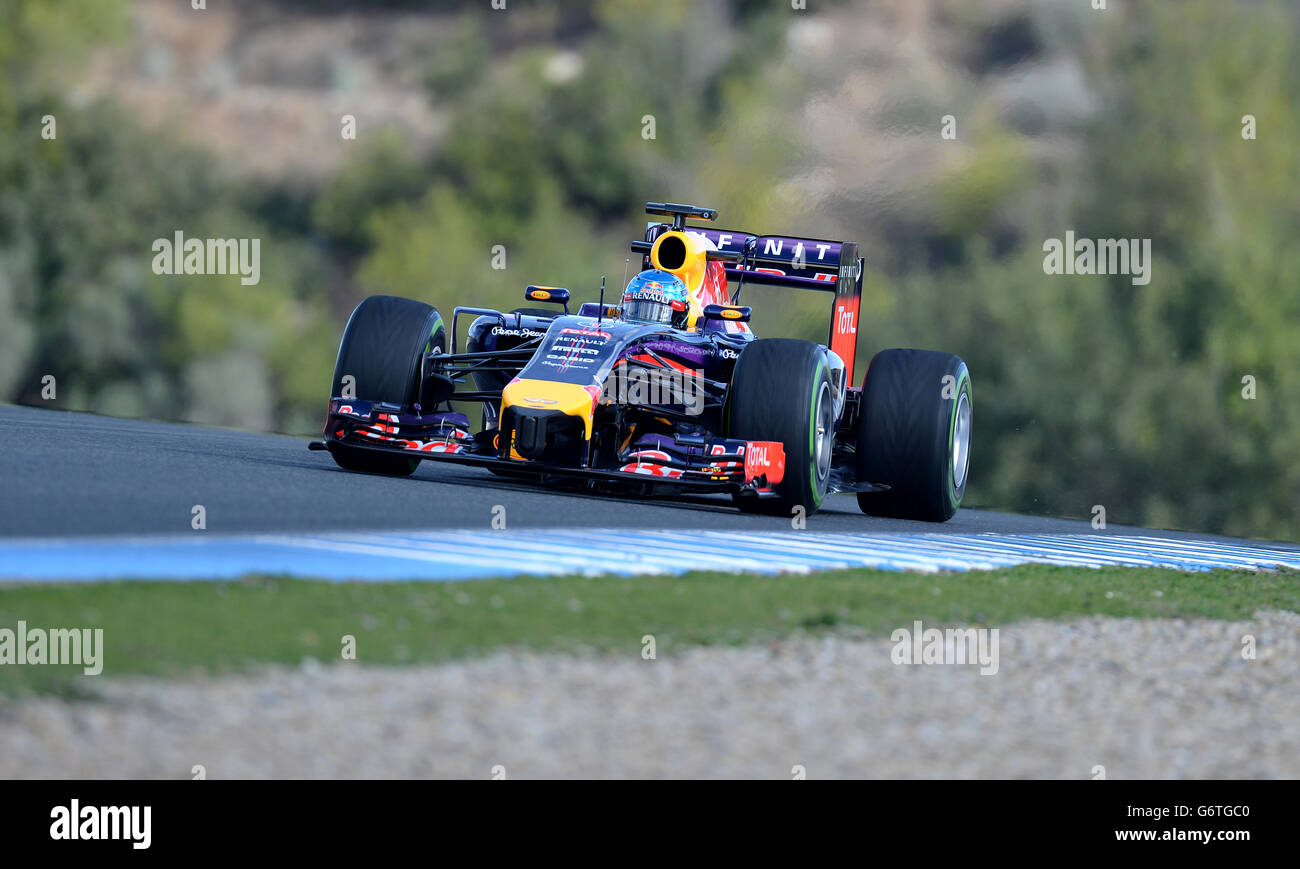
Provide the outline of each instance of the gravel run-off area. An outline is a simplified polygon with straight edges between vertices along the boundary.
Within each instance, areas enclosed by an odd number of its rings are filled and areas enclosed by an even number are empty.
[[[981,676],[977,665],[899,665],[891,662],[891,639],[804,638],[747,647],[694,649],[672,656],[561,655],[511,651],[436,666],[384,669],[350,663],[183,681],[98,678],[95,700],[38,697],[0,699],[0,777],[189,778],[199,764],[210,778],[454,777],[475,778],[792,778],[801,766],[808,778],[1094,778],[1100,765],[1108,778],[1300,777],[1300,615],[1260,612],[1249,622],[1110,619],[1019,623],[1000,629],[998,673]],[[1255,660],[1242,656],[1244,636],[1255,637]]]

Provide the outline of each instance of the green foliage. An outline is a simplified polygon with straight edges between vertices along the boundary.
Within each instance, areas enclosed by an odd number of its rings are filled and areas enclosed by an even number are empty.
[[[313,226],[339,249],[348,253],[361,252],[369,248],[366,217],[377,210],[412,200],[417,197],[425,177],[424,172],[409,155],[404,142],[392,132],[379,133],[375,140],[361,144],[359,155],[341,168],[329,184],[315,195],[311,213]]]
[[[368,293],[389,293],[427,301],[449,317],[456,304],[509,310],[524,305],[523,290],[530,283],[570,287],[576,301],[596,299],[601,272],[612,274],[611,287],[616,287],[622,271],[618,236],[603,236],[579,214],[564,207],[557,189],[549,184],[540,189],[530,211],[530,220],[518,227],[505,220],[500,234],[482,229],[476,214],[460,206],[459,195],[448,186],[438,185],[418,205],[397,207],[373,215],[367,227],[372,237],[381,240],[359,270],[358,278]]]
[[[81,0],[5,0],[0,5],[0,112],[6,115],[31,94],[49,90],[63,79],[70,68],[81,64],[88,49],[95,43],[104,44],[121,36],[126,31],[128,6],[125,0],[97,0],[93,4]]]
[[[237,192],[213,171],[205,157],[136,127],[109,105],[77,110],[49,96],[30,95],[43,109],[20,113],[14,126],[24,133],[7,138],[0,205],[0,397],[41,404],[42,378],[53,374],[59,387],[56,407],[259,428],[302,430],[311,426],[321,405],[318,374],[334,357],[318,271],[303,240],[280,235],[239,206]],[[261,244],[261,281],[245,287],[237,276],[157,275],[152,272],[154,239],[172,239],[177,230],[192,238],[256,238]],[[57,139],[40,138],[42,112],[57,117]]]
[[[1300,258],[1293,243],[1300,224],[1300,167],[1293,155],[1300,128],[1300,88],[1292,74],[1300,56],[1291,37],[1300,17],[1277,4],[1261,4],[1254,16],[1212,2],[1142,5],[1111,30],[1110,52],[1096,64],[1094,85],[1109,101],[1087,130],[1087,161],[1073,198],[1019,224],[1020,248],[999,258],[978,241],[978,215],[1023,194],[1034,181],[1023,169],[1009,189],[998,172],[938,183],[937,224],[967,241],[958,264],[933,272],[916,268],[885,284],[888,301],[872,304],[880,316],[864,325],[866,348],[903,344],[950,349],[966,357],[975,376],[977,435],[969,501],[1018,510],[1080,516],[1103,504],[1110,522],[1186,527],[1294,539],[1300,532],[1300,445],[1292,434],[1300,424]],[[1071,230],[1086,238],[1151,238],[1154,261],[1151,284],[1135,287],[1127,277],[1046,276],[1038,244]],[[1242,139],[1242,115],[1255,113],[1263,128],[1256,141]],[[1255,378],[1257,398],[1243,398],[1243,377]],[[998,158],[981,144],[978,167]]]

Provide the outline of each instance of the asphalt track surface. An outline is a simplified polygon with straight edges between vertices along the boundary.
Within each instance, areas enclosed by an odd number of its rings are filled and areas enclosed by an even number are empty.
[[[498,478],[484,469],[451,467],[424,461],[412,477],[397,479],[347,472],[337,467],[326,453],[307,450],[308,439],[14,406],[0,406],[0,454],[7,497],[0,499],[0,537],[19,538],[190,534],[193,505],[203,505],[209,533],[491,528],[494,507],[505,506],[508,528],[624,528],[642,530],[698,529],[758,531],[790,530],[789,519],[741,514],[719,495],[648,499],[557,490],[537,484]],[[944,525],[868,517],[859,511],[853,496],[832,496],[824,508],[807,519],[807,530],[827,533],[1104,534],[1220,540],[1231,539],[1112,525],[1100,533],[1087,522],[964,509]]]

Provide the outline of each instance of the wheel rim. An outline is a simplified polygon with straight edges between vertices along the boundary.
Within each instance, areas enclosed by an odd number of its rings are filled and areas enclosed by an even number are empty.
[[[819,392],[816,411],[814,416],[816,427],[814,434],[814,455],[818,481],[823,480],[828,476],[832,458],[834,431],[833,404],[828,383],[823,383]]]
[[[972,411],[968,393],[964,391],[959,396],[951,448],[951,454],[954,488],[959,491],[964,484],[968,469],[970,453],[970,443]]]

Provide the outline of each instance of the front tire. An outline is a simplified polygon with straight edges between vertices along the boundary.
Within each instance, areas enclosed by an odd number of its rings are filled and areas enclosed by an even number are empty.
[[[878,352],[869,365],[863,387],[856,454],[857,480],[891,486],[889,491],[857,494],[860,509],[872,515],[940,522],[950,519],[961,505],[968,479],[972,416],[971,381],[965,361],[953,354],[913,349],[889,349]]]
[[[774,487],[777,498],[735,497],[741,510],[790,516],[795,507],[802,507],[807,516],[819,509],[825,497],[829,481],[836,420],[829,369],[824,351],[814,343],[793,339],[755,339],[744,348],[736,364],[728,398],[726,436],[754,441],[777,441],[783,443],[786,457],[784,479]]]
[[[422,359],[427,352],[445,347],[445,329],[438,311],[428,304],[395,296],[370,296],[361,302],[353,312],[345,329],[335,366],[331,395],[338,398],[347,387],[361,400],[408,405],[418,402]],[[395,476],[409,476],[419,464],[417,459],[329,442],[329,449],[337,464],[347,470]]]

